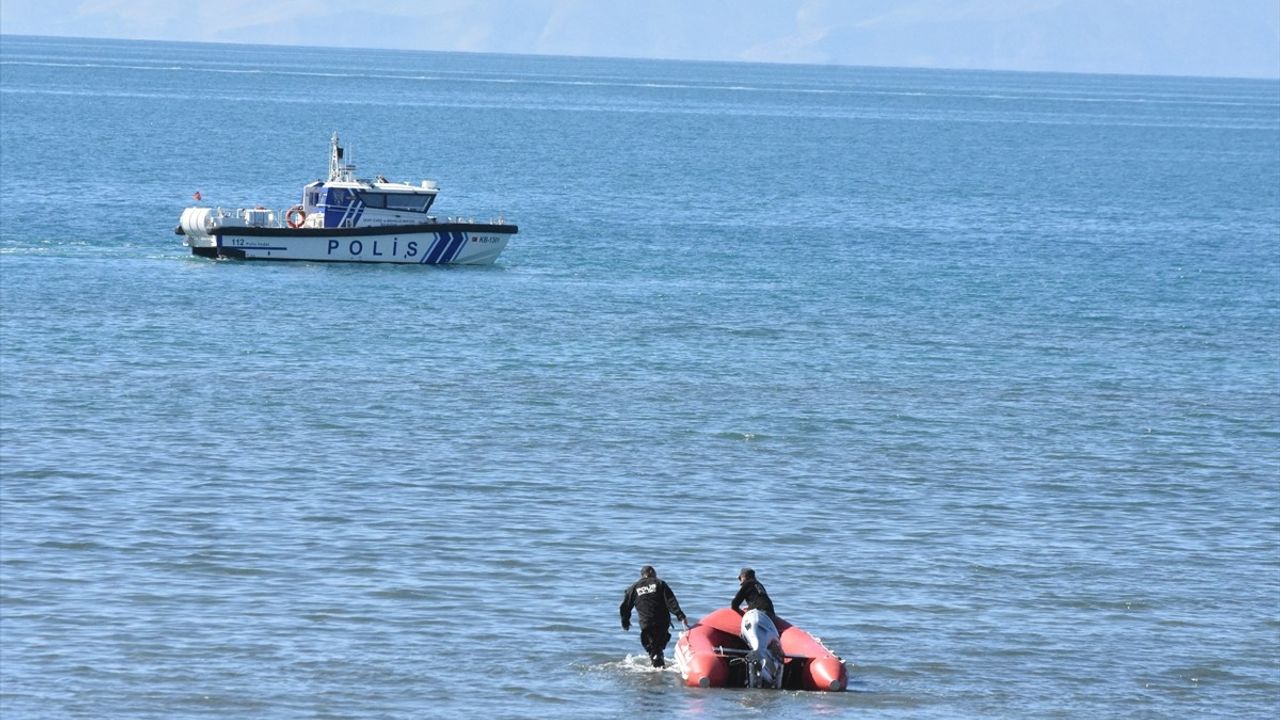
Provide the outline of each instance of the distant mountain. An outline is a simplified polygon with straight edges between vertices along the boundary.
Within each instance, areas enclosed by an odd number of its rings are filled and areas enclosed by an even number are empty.
[[[1280,0],[647,0],[630,4],[603,0],[453,0],[438,2],[365,0],[355,12],[348,6],[309,1],[266,3],[256,0],[223,0],[217,3],[173,3],[166,0],[4,0],[0,5],[0,30],[6,33],[149,39],[681,59],[1112,73],[1199,75],[1280,78]]]

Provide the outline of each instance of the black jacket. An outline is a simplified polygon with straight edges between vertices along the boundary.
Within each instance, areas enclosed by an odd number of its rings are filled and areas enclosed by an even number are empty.
[[[731,605],[736,611],[744,600],[747,604],[746,610],[758,609],[764,612],[772,618],[774,614],[773,604],[764,587],[758,580],[752,579],[742,584],[733,599]]]
[[[641,627],[661,626],[666,627],[671,624],[670,613],[674,615],[683,622],[686,616],[680,607],[674,593],[666,582],[656,577],[646,577],[635,582],[627,589],[619,609],[623,628],[629,630],[632,608],[636,610]]]

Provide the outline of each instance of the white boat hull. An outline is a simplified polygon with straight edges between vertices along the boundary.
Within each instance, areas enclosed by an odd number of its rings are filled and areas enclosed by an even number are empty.
[[[515,226],[462,223],[437,224],[439,225],[365,228],[306,228],[296,229],[241,227],[220,228],[206,236],[188,235],[186,243],[195,255],[252,260],[292,260],[296,261],[418,264],[492,264],[505,248],[509,238],[516,230]]]

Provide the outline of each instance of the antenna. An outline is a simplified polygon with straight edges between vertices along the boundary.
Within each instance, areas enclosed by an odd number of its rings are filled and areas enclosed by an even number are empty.
[[[355,168],[354,164],[344,163],[344,149],[339,143],[339,136],[335,130],[331,138],[331,145],[329,169],[329,181],[350,180],[353,178]]]

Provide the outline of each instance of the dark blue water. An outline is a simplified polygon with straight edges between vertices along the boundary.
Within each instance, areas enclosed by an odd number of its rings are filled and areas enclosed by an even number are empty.
[[[1266,718],[1280,710],[1280,82],[687,63],[40,39],[4,36],[0,51],[0,706],[4,718],[616,717],[639,712],[665,717]],[[325,168],[328,137],[337,129],[365,173],[441,181],[440,215],[505,215],[522,229],[494,267],[441,268],[216,262],[192,258],[171,231],[197,188],[210,205],[287,207]],[[739,566],[754,565],[783,616],[819,635],[850,663],[852,692],[820,695],[683,689],[675,673],[645,670],[637,635],[618,629],[617,603],[642,564],[654,563],[695,618],[729,601]]]

